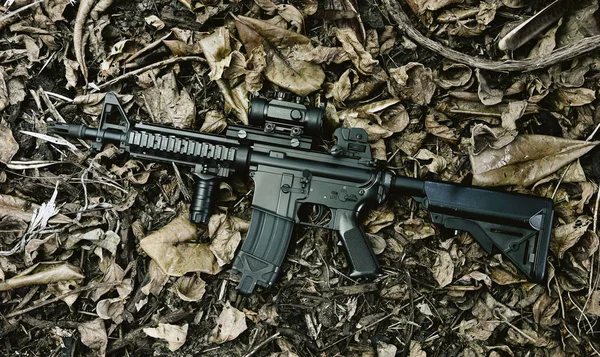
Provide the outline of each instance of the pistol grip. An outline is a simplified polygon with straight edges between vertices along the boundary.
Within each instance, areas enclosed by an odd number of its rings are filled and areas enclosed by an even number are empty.
[[[273,285],[279,274],[281,265],[287,251],[293,230],[294,221],[286,217],[279,216],[263,210],[254,206],[251,220],[249,230],[242,246],[233,263],[232,269],[241,275],[238,287],[239,292],[245,295],[251,294],[257,285],[267,288]]]
[[[377,259],[374,253],[362,226],[357,224],[353,211],[341,211],[339,219],[339,230],[346,255],[351,268],[349,276],[354,278],[365,277],[374,277],[381,275],[381,270]]]

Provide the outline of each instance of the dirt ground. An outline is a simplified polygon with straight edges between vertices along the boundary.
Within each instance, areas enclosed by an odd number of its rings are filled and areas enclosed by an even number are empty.
[[[479,0],[239,0],[43,0],[7,0],[0,8],[0,356],[412,356],[600,356],[600,263],[598,221],[600,165],[598,91],[600,74],[598,0],[570,1]],[[298,224],[275,286],[243,296],[235,290],[239,279],[229,268],[247,233],[252,212],[253,183],[247,176],[234,175],[221,183],[209,224],[194,224],[187,221],[194,177],[184,166],[131,159],[110,144],[95,152],[87,141],[58,136],[48,130],[50,121],[97,126],[106,93],[115,92],[129,119],[222,135],[227,125],[247,125],[249,100],[255,94],[266,98],[275,91],[295,93],[308,105],[322,105],[326,114],[319,151],[332,147],[332,132],[340,126],[366,129],[373,156],[398,175],[552,198],[555,212],[545,277],[537,283],[529,280],[497,250],[488,255],[470,233],[449,230],[432,223],[429,213],[410,196],[393,196],[365,216],[363,225],[384,273],[378,278],[356,280],[347,276],[348,266],[337,232]]]

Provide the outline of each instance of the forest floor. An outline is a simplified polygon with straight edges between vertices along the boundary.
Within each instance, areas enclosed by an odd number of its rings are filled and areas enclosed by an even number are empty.
[[[0,356],[411,356],[600,356],[600,263],[598,219],[600,169],[598,96],[600,72],[598,1],[433,0],[139,0],[7,0],[0,8]],[[298,225],[275,285],[244,297],[236,291],[239,277],[229,269],[247,233],[252,212],[254,185],[248,176],[237,175],[221,182],[209,224],[192,224],[187,220],[194,176],[182,166],[132,159],[110,144],[95,152],[89,142],[59,136],[48,131],[50,121],[97,126],[106,93],[115,92],[129,119],[219,135],[230,124],[248,124],[249,102],[253,95],[267,96],[282,90],[304,97],[306,105],[322,105],[326,114],[318,150],[330,148],[335,127],[365,128],[373,156],[398,175],[552,198],[555,212],[545,277],[537,283],[526,278],[498,249],[488,254],[471,234],[445,229],[433,223],[428,212],[410,196],[393,196],[364,216],[363,225],[383,271],[376,279],[352,279],[337,231]],[[510,203],[497,205],[512,215]]]

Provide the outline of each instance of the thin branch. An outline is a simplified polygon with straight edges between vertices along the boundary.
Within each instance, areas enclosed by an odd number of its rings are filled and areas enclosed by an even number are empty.
[[[410,20],[400,6],[397,0],[382,0],[390,16],[406,34],[410,38],[422,46],[450,60],[468,65],[472,67],[498,72],[527,72],[545,68],[564,61],[572,59],[583,54],[594,50],[600,48],[600,35],[593,36],[585,38],[571,45],[560,48],[548,55],[540,58],[530,58],[522,60],[512,60],[496,61],[467,55],[443,45],[426,37],[413,27]]]
[[[197,56],[186,56],[182,57],[175,57],[160,61],[124,74],[120,76],[106,82],[98,86],[99,89],[103,89],[116,83],[120,81],[137,75],[144,72],[157,68],[168,65],[182,62],[191,61],[206,62],[205,58]]]

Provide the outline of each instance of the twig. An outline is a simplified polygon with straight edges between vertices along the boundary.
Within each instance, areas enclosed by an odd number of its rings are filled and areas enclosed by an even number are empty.
[[[16,310],[4,316],[8,318],[20,315],[29,312],[58,301],[68,296],[81,293],[82,292],[98,288],[103,288],[116,286],[122,283],[121,281],[117,282],[109,282],[93,284],[75,289],[53,298],[45,301],[37,305],[26,308],[21,310]]]
[[[42,2],[43,2],[43,0],[39,0],[35,2],[24,6],[23,6],[20,8],[1,17],[0,18],[0,23],[17,14],[28,9],[29,8],[34,6]]]
[[[160,61],[133,71],[124,74],[111,80],[97,86],[101,90],[122,80],[129,78],[144,72],[157,68],[168,65],[188,61],[194,61],[205,62],[206,60],[205,58],[197,56],[186,56],[182,57],[175,57]]]
[[[54,105],[50,100],[48,96],[41,86],[39,89],[39,93],[42,99],[48,108],[48,109],[52,114],[55,120],[60,123],[66,123],[65,119],[62,116],[58,111]]]
[[[397,0],[382,0],[389,14],[398,25],[406,34],[410,38],[422,46],[450,60],[468,65],[472,67],[498,72],[527,72],[548,67],[557,63],[572,59],[583,54],[594,50],[600,47],[600,35],[587,37],[571,45],[560,48],[548,55],[541,58],[530,58],[522,60],[514,60],[496,61],[470,56],[452,49],[441,44],[426,37],[413,27],[408,17],[397,2]]]
[[[255,347],[249,352],[243,357],[250,357],[257,353],[257,352],[269,343],[280,336],[281,335],[280,332],[276,332],[276,333],[272,335],[263,341]]]
[[[365,330],[370,328],[375,325],[387,319],[393,315],[394,315],[394,312],[392,312],[387,314],[381,318],[368,325],[361,328],[354,332],[350,333],[347,335],[328,345],[322,348],[321,351],[324,351],[349,338],[350,337],[355,335]]]

